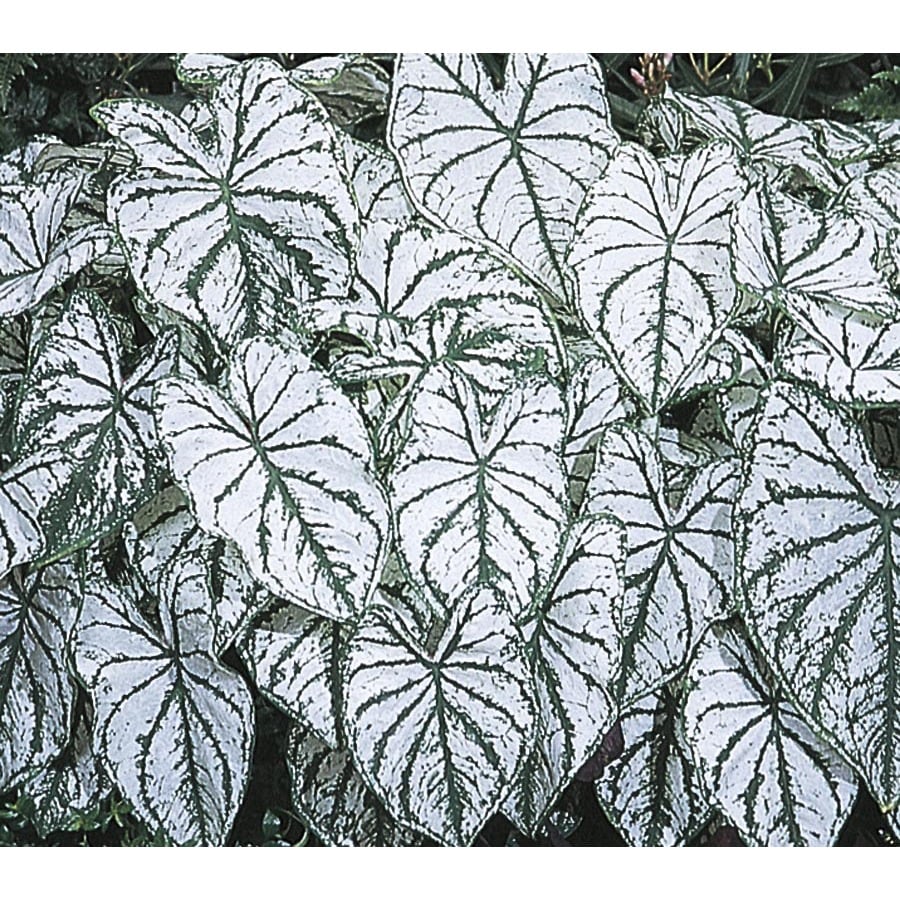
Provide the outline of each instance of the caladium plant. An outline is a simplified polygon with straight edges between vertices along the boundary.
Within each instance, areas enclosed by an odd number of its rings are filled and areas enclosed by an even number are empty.
[[[342,845],[472,844],[489,822],[506,821],[512,842],[565,840],[581,784],[628,844],[681,845],[718,826],[754,845],[834,844],[858,797],[869,796],[896,826],[900,804],[900,451],[900,191],[895,143],[878,143],[883,130],[775,117],[739,100],[655,91],[637,143],[614,129],[602,65],[591,55],[511,54],[499,68],[472,54],[322,57],[287,69],[276,61],[191,53],[176,62],[185,104],[162,106],[142,97],[104,101],[92,110],[109,141],[73,149],[45,137],[0,160],[0,792],[16,792],[41,836],[63,829],[118,795],[155,840],[179,845],[232,842],[258,759],[277,757],[285,775],[281,807],[321,842]],[[264,748],[263,710],[282,720],[281,743]]]

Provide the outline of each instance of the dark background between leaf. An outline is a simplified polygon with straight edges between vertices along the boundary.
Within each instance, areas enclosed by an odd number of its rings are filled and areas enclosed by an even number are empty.
[[[831,118],[847,122],[900,116],[900,54],[849,54],[677,53],[669,67],[672,87],[696,94],[724,94],[742,99],[765,111],[797,118]],[[0,154],[6,153],[38,134],[54,134],[72,146],[104,138],[89,115],[90,106],[106,98],[141,96],[177,111],[190,99],[175,77],[172,57],[167,54],[0,54]],[[318,844],[292,812],[284,749],[289,721],[262,698],[256,697],[257,735],[250,784],[230,838],[231,844],[279,846]],[[114,793],[69,831],[53,833],[42,841],[31,823],[29,805],[14,792],[0,797],[0,845],[152,845],[159,842],[130,812],[127,803]],[[616,846],[624,843],[599,808],[591,782],[617,750],[616,733],[611,733],[598,755],[585,766],[560,800],[539,844],[547,846]],[[640,67],[638,53],[595,54],[604,67],[614,125],[624,137],[633,138],[647,99],[629,72]],[[864,788],[839,838],[838,846],[897,846],[883,815]],[[873,411],[863,421],[881,464],[900,470],[900,421],[893,411]],[[476,846],[532,846],[536,843],[516,832],[503,816],[495,815],[474,842]],[[715,819],[692,843],[701,846],[735,846],[741,843],[734,828]],[[386,121],[382,116],[359,123],[352,131],[360,139],[383,139]],[[496,84],[501,84],[506,55],[486,53],[480,55]],[[288,68],[326,54],[268,54]],[[393,54],[370,54],[389,74],[393,67]],[[670,411],[673,426],[692,414],[688,407]],[[243,668],[236,656],[228,661],[239,672]]]

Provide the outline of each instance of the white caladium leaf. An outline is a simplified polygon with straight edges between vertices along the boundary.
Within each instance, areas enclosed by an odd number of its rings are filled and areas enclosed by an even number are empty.
[[[171,378],[161,383],[156,392],[160,432],[175,480],[186,492],[199,523],[205,530],[235,542],[254,577],[277,596],[289,599],[319,614],[342,620],[352,618],[368,601],[383,562],[390,522],[383,493],[372,473],[373,451],[366,428],[351,401],[302,353],[275,339],[260,337],[242,342],[235,350],[229,371],[226,397],[216,389],[185,378]]]
[[[371,607],[348,643],[345,662],[344,705],[346,736],[359,771],[398,822],[446,844],[468,845],[489,817],[496,811],[530,752],[534,728],[533,685],[520,636],[501,596],[490,586],[475,586],[460,599],[459,606],[432,647],[423,647],[411,634],[408,626],[399,612],[383,605]]]
[[[739,295],[731,274],[731,211],[747,189],[747,179],[732,148],[715,142],[686,155],[657,161],[649,152],[636,145],[621,145],[603,177],[594,183],[581,210],[567,261],[576,276],[579,306],[586,325],[650,414],[654,414],[677,396],[694,369],[699,368],[734,313]]]
[[[597,462],[585,495],[585,512],[608,513],[622,521],[626,529],[625,597],[622,624],[624,641],[620,693],[622,708],[662,687],[682,672],[708,624],[730,608],[733,559],[731,511],[739,473],[734,460],[717,461],[698,470],[684,490],[679,507],[670,508],[660,449],[647,435],[623,426],[611,426],[600,439],[597,450]]]
[[[724,438],[733,450],[740,450],[743,446],[759,404],[760,394],[763,388],[773,377],[773,367],[760,350],[751,340],[737,331],[730,331],[729,338],[740,350],[740,370],[734,382],[704,400],[691,425],[691,433],[709,439]]]
[[[537,741],[517,785],[501,809],[520,831],[534,835],[557,800],[583,764],[594,754],[616,717],[617,705],[614,699],[614,681],[621,665],[621,621],[625,549],[623,528],[620,523],[606,516],[582,518],[573,524],[564,538],[554,575],[544,595],[527,614],[521,626],[527,638],[527,653],[533,668],[537,706]]]
[[[163,597],[174,590],[197,592],[198,602],[208,603],[214,636],[213,649],[219,656],[246,631],[253,616],[272,600],[271,596],[249,573],[236,547],[230,542],[203,532],[189,509],[188,501],[176,486],[164,490],[138,512],[134,519],[134,530],[127,537],[131,562],[152,594]]]
[[[287,761],[292,783],[292,804],[303,822],[326,844],[340,846],[413,846],[422,843],[421,837],[411,830],[398,825],[388,814],[380,801],[367,787],[356,771],[349,751],[345,749],[336,750],[324,743],[314,734],[295,724],[288,737]]]
[[[61,171],[32,184],[0,184],[0,316],[16,315],[35,306],[52,290],[112,248],[113,236],[108,226],[101,224],[88,224],[63,232],[63,226],[83,187],[84,177]]]
[[[574,507],[580,506],[586,484],[593,466],[597,439],[604,428],[616,422],[632,418],[637,413],[637,408],[623,387],[612,365],[603,356],[589,356],[581,361],[572,372],[566,386],[567,428],[564,455],[565,466],[569,477],[570,495]]]
[[[388,130],[388,142],[398,159],[413,202],[427,218],[500,249],[560,299],[567,293],[563,259],[578,209],[589,185],[601,174],[619,140],[611,127],[602,69],[589,55],[510,54],[505,68],[503,88],[496,90],[486,69],[474,55],[401,55],[395,74]]]
[[[14,567],[39,558],[44,552],[46,544],[40,517],[52,497],[63,489],[68,479],[68,469],[51,448],[46,452],[33,455],[15,464],[0,474],[0,578]]]
[[[390,87],[388,75],[377,63],[361,54],[337,54],[317,58],[304,63],[291,70],[291,79],[307,88],[318,97],[337,124],[346,127],[373,116],[383,115],[387,110]]]
[[[281,68],[269,60],[257,59],[235,67],[218,84],[209,103],[214,139],[207,145],[177,116],[146,100],[106,101],[93,111],[99,121],[138,155],[138,169],[115,182],[110,195],[110,213],[123,242],[134,279],[150,301],[174,310],[202,327],[227,350],[242,336],[280,328],[295,321],[303,303],[321,296],[342,296],[349,286],[358,231],[357,213],[335,133],[323,109],[309,93],[295,85]]]
[[[336,686],[339,682],[338,667],[343,634],[339,625],[333,621],[299,608],[292,604],[277,600],[256,618],[237,648],[257,688],[278,707],[312,731],[330,747],[337,748],[339,744]]]
[[[895,600],[899,586],[900,535],[895,524],[900,516],[900,485],[879,472],[861,432],[850,417],[810,391],[776,382],[766,391],[746,469],[744,488],[739,500],[738,554],[743,616],[752,636],[801,714],[830,738],[864,777],[875,798],[885,810],[900,800],[900,610]]]
[[[800,171],[824,191],[836,191],[840,185],[840,178],[818,145],[816,130],[809,124],[784,117],[767,114],[742,101],[724,96],[696,96],[668,90],[666,94],[666,102],[671,102],[686,115],[689,129],[704,137],[727,140],[745,160],[756,167],[770,179],[780,182],[793,170]]]
[[[550,374],[557,377],[562,370],[560,340],[555,323],[544,309],[539,292],[477,243],[419,221],[377,220],[364,227],[354,287],[358,299],[337,304],[342,327],[361,338],[375,350],[375,357],[345,356],[339,377],[392,377],[399,374],[417,375],[429,363],[450,359],[489,392],[502,393],[511,378],[504,369],[518,370],[541,353]],[[463,303],[465,318],[446,324],[447,315],[428,318],[439,309],[446,309],[448,304],[458,310]]]
[[[96,808],[111,788],[90,745],[90,733],[86,715],[84,715],[77,719],[72,737],[61,756],[25,780],[20,786],[20,795],[28,799],[34,808],[29,816],[40,836],[44,838],[53,831],[66,830],[77,824],[78,819]]]
[[[369,223],[381,219],[412,219],[415,211],[405,193],[399,168],[394,157],[377,145],[360,141],[345,135],[342,142],[347,167],[362,222]]]
[[[57,319],[41,331],[27,374],[21,385],[17,415],[15,447],[18,458],[25,460],[51,448],[60,472],[54,479],[61,482],[38,513],[45,539],[45,558],[56,558],[91,543],[124,522],[156,489],[161,461],[159,457],[151,407],[151,394],[155,383],[173,369],[177,345],[174,333],[164,333],[144,355],[128,377],[122,371],[120,343],[115,322],[100,297],[92,292],[76,291],[67,299]]]
[[[828,845],[834,843],[857,795],[857,780],[852,770],[810,729],[780,692],[772,689],[747,644],[731,632],[715,627],[706,635],[690,668],[683,703],[684,730],[708,797],[738,829],[743,839],[754,845]]]
[[[407,439],[389,476],[398,550],[414,583],[421,586],[439,609],[449,609],[473,581],[496,584],[513,612],[524,610],[549,578],[568,514],[565,477],[561,457],[566,415],[559,389],[545,378],[534,376],[508,391],[490,424],[484,420],[478,400],[467,379],[452,370],[435,370],[424,377],[410,412]]]
[[[698,778],[690,750],[684,740],[680,709],[671,688],[667,687],[640,700],[624,713],[620,721],[624,743],[623,753],[607,763],[595,786],[598,801],[610,821],[630,844],[636,846],[682,846],[701,831],[712,817],[712,812]]]
[[[157,829],[174,843],[223,844],[246,790],[254,735],[253,705],[249,690],[240,677],[217,662],[213,654],[211,612],[198,591],[182,590],[176,579],[171,594],[159,598],[160,631],[139,611],[141,600],[133,584],[116,585],[96,572],[85,585],[81,615],[73,640],[74,665],[91,696],[95,712],[92,745],[118,788],[150,829]]]
[[[59,563],[26,575],[23,569],[16,569],[0,582],[0,793],[8,790],[31,771],[48,763],[60,754],[68,741],[75,689],[66,668],[66,647],[78,611],[78,583],[74,567]]]
[[[35,164],[46,148],[58,145],[62,147],[62,143],[57,137],[50,135],[39,135],[4,155],[0,156],[0,185],[28,183],[34,180],[35,172]]]
[[[809,333],[799,327],[791,329],[779,343],[776,362],[781,373],[821,388],[838,402],[855,406],[900,404],[900,322],[879,320],[830,303],[824,303],[807,309],[806,322],[811,328]]]
[[[839,207],[860,218],[866,219],[872,223],[876,231],[879,247],[884,254],[889,248],[889,236],[894,235],[900,228],[900,168],[888,166],[864,174],[850,181],[839,198]]]
[[[736,210],[734,220],[735,279],[747,290],[781,307],[800,324],[808,322],[810,308],[829,302],[871,315],[892,319],[897,315],[900,304],[877,267],[877,242],[873,226],[864,220],[836,210],[826,212],[814,210],[788,195],[760,191],[749,194]]]
[[[297,66],[286,73],[294,83],[307,89],[316,95],[338,124],[347,126],[373,115],[380,115],[386,111],[389,88],[387,73],[373,61],[360,54],[337,54],[317,58]],[[221,54],[190,53],[179,57],[176,66],[176,75],[182,83],[193,86],[206,87],[217,85],[239,65],[239,61]]]

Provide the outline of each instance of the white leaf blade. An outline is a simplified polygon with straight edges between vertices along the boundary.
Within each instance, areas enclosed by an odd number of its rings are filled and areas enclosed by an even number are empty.
[[[349,744],[360,773],[397,821],[447,844],[469,844],[500,803],[528,754],[534,719],[531,678],[515,627],[499,596],[490,587],[475,587],[461,602],[460,613],[449,622],[435,650],[429,654],[412,641],[397,614],[385,607],[373,607],[349,641],[345,663],[344,696],[345,728]]]
[[[704,640],[689,673],[683,709],[686,734],[708,795],[750,843],[768,846],[833,844],[854,803],[857,788],[855,775],[830,747],[818,739],[785,699],[769,688],[748,647],[732,633],[712,629]]]
[[[400,163],[411,198],[427,217],[503,251],[560,298],[566,294],[562,257],[571,233],[577,209],[589,184],[601,173],[618,139],[611,127],[602,71],[588,55],[561,55],[511,54],[505,70],[505,87],[495,91],[487,72],[474,55],[402,55],[395,74],[387,140]]]

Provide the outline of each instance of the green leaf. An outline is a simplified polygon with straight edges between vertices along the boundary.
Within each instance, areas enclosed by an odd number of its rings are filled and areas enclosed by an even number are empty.
[[[372,606],[348,644],[344,672],[345,727],[349,746],[361,774],[397,822],[448,844],[470,844],[514,782],[532,746],[534,725],[533,686],[521,639],[500,594],[490,586],[476,586],[460,598],[458,608],[431,649],[421,646],[398,611],[385,606]]]
[[[421,837],[414,832],[395,823],[377,798],[366,786],[354,768],[349,751],[333,749],[299,725],[293,725],[288,738],[287,762],[291,777],[293,805],[303,822],[326,844],[341,846],[414,846],[422,843]]]
[[[565,476],[560,457],[566,416],[559,389],[545,378],[536,375],[508,391],[491,422],[485,421],[476,396],[467,379],[453,371],[437,367],[425,376],[410,411],[406,441],[389,476],[397,547],[413,582],[426,591],[438,611],[452,609],[460,595],[474,582],[495,584],[515,614],[526,608],[549,578],[568,514]]]
[[[578,304],[588,329],[650,415],[655,414],[677,396],[694,371],[702,367],[708,353],[736,311],[738,296],[730,271],[731,211],[749,185],[733,151],[724,144],[710,144],[689,155],[657,161],[649,152],[635,145],[622,145],[604,175],[592,187],[581,210],[568,258],[577,282]]]
[[[270,60],[257,59],[233,68],[215,89],[210,104],[212,139],[207,145],[181,118],[143,99],[109,101],[94,108],[95,117],[138,155],[138,170],[121,177],[111,188],[110,214],[122,239],[132,274],[148,302],[165,306],[201,326],[225,351],[243,336],[277,330],[295,322],[305,302],[324,296],[343,296],[348,288],[358,236],[357,214],[336,136],[322,107]]]
[[[60,754],[68,741],[74,698],[74,688],[65,665],[66,646],[77,616],[78,602],[77,576],[72,565],[59,564],[28,574],[18,568],[0,582],[0,793],[14,786],[33,770],[46,764]]]
[[[900,487],[879,472],[859,430],[850,417],[810,391],[776,382],[766,391],[746,469],[744,489],[739,499],[738,555],[743,617],[752,636],[801,716],[831,739],[863,776],[875,798],[885,810],[900,800],[900,621],[898,602],[898,535],[895,523],[900,515]]]
[[[828,845],[834,843],[853,806],[857,790],[856,776],[828,745],[817,737],[779,690],[771,688],[748,646],[733,633],[714,626],[703,641],[689,672],[683,704],[684,729],[700,776],[711,802],[737,827],[743,839],[753,845]]]
[[[227,381],[227,397],[218,390],[186,378],[169,378],[156,389],[158,423],[173,475],[190,499],[192,509],[202,529],[235,542],[254,577],[275,594],[319,614],[342,620],[351,618],[367,605],[382,565],[390,526],[384,496],[372,473],[373,455],[369,435],[351,401],[301,352],[276,339],[259,337],[242,342],[235,350]]]
[[[622,715],[620,722],[625,746],[621,755],[607,763],[595,786],[597,797],[603,811],[617,830],[634,846],[683,846],[704,828],[713,814],[700,784],[690,751],[684,740],[680,711],[672,688],[666,687],[637,702]]]
[[[91,695],[95,711],[92,746],[120,791],[150,830],[159,829],[173,843],[224,844],[247,787],[254,733],[253,705],[249,689],[235,673],[216,662],[212,644],[213,632],[209,606],[199,592],[180,589],[178,573],[173,574],[174,592],[159,598],[159,630],[139,610],[145,602],[133,584],[115,585],[96,571],[86,583],[80,619],[72,642],[75,667]]]
[[[395,72],[387,141],[397,157],[413,202],[426,217],[475,239],[484,241],[507,255],[560,299],[567,295],[563,259],[579,206],[590,183],[602,173],[618,140],[611,126],[602,69],[589,55],[510,54],[505,68],[503,89],[498,92],[475,55],[428,55],[402,54]]]
[[[739,472],[733,460],[714,462],[699,469],[684,490],[680,506],[670,507],[660,448],[647,435],[618,424],[609,428],[598,443],[597,462],[585,496],[585,512],[609,514],[620,520],[626,527],[625,599],[622,620],[624,648],[619,692],[622,708],[659,689],[683,671],[708,624],[726,614],[731,604],[733,568],[732,507]]]

